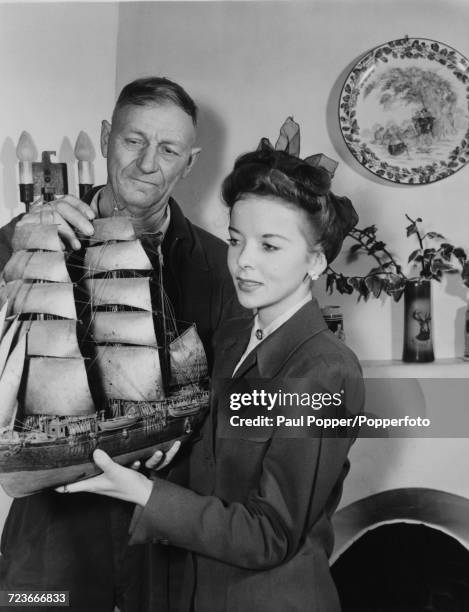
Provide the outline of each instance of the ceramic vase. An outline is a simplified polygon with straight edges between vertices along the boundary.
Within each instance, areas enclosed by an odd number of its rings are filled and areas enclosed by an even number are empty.
[[[407,281],[404,292],[404,334],[403,361],[416,363],[423,362],[430,362],[434,361],[432,325],[431,290],[431,281],[423,279],[414,279]]]

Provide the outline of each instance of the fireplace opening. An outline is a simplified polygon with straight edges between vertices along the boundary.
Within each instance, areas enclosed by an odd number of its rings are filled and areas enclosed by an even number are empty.
[[[348,548],[332,566],[332,574],[338,590],[344,612],[469,612],[469,551],[455,539],[436,529],[422,525],[394,523],[378,527],[367,532]]]

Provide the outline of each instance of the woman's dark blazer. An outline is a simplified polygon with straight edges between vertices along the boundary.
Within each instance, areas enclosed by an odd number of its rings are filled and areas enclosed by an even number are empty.
[[[189,489],[158,478],[146,507],[136,512],[131,528],[133,543],[150,540],[188,550],[181,592],[171,594],[171,610],[203,612],[337,612],[341,608],[329,571],[328,559],[334,545],[330,518],[340,498],[343,480],[349,469],[347,454],[355,432],[352,426],[328,431],[311,427],[284,428],[275,426],[262,428],[229,426],[229,417],[239,413],[229,409],[229,395],[234,392],[248,392],[252,388],[303,394],[342,392],[344,400],[339,408],[316,410],[303,406],[299,409],[278,406],[272,410],[251,408],[242,415],[294,416],[312,414],[316,416],[352,417],[361,412],[363,404],[363,384],[360,366],[354,354],[327,329],[316,302],[308,303],[261,343],[245,360],[232,379],[231,375],[248,342],[251,322],[231,320],[220,333],[213,379],[211,410],[204,424],[201,437],[192,447],[189,466]]]

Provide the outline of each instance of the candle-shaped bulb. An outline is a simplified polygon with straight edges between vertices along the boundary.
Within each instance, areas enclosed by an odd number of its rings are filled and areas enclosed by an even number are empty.
[[[90,138],[84,131],[80,131],[79,135],[77,139],[74,151],[75,155],[78,160],[78,180],[79,184],[91,185],[93,184],[92,171],[92,167],[91,163],[95,156],[95,151]]]
[[[32,162],[36,159],[37,153],[32,138],[28,132],[23,131],[20,136],[16,149],[16,154],[19,161],[19,172],[20,184],[32,184],[33,182]]]
[[[20,136],[16,149],[17,158],[21,161],[32,162],[36,160],[37,154],[31,135],[27,132],[23,131]]]
[[[74,153],[77,160],[82,161],[89,162],[93,161],[95,155],[95,151],[92,143],[90,138],[84,131],[80,131],[75,146]]]

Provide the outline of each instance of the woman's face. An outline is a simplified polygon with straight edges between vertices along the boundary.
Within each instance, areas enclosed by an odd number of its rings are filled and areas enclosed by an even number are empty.
[[[246,195],[235,203],[231,211],[229,234],[228,266],[234,282],[239,301],[246,308],[258,310],[259,318],[264,327],[310,293],[310,284],[306,274],[312,270],[323,271],[317,267],[324,261],[321,253],[311,253],[308,249],[308,245],[300,227],[307,222],[302,212],[278,198],[267,196]]]

